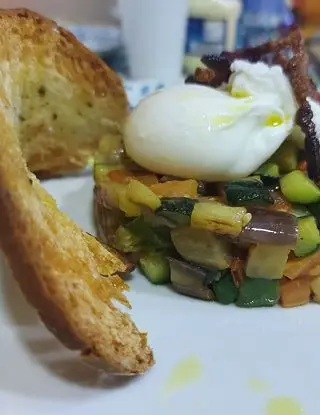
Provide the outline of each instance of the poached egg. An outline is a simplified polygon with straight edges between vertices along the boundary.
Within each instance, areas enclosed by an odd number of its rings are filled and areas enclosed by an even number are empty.
[[[136,163],[149,170],[160,174],[211,181],[223,181],[246,176],[252,173],[274,153],[288,136],[293,128],[297,105],[289,81],[280,66],[269,66],[261,62],[255,63],[238,60],[231,65],[232,72],[228,84],[216,89],[205,86],[189,84],[169,88],[153,94],[143,100],[131,113],[125,126],[124,142],[127,153]]]

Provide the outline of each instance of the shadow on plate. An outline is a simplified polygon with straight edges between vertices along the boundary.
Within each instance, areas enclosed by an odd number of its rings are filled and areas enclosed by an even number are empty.
[[[85,396],[86,392],[112,389],[126,387],[133,378],[129,377],[110,375],[84,363],[76,352],[69,351],[55,339],[51,333],[43,326],[37,314],[26,302],[17,284],[11,275],[1,254],[0,261],[0,284],[1,318],[5,322],[0,325],[1,355],[7,358],[2,360],[0,366],[2,373],[8,373],[8,375],[0,377],[0,389],[7,390],[30,397],[74,399],[75,395],[80,398]],[[8,325],[11,333],[7,335]]]
[[[68,194],[64,196],[62,200],[59,204],[59,208],[69,215],[70,217],[86,231],[95,234],[95,229],[93,211],[93,187],[94,185],[92,180],[86,180],[84,184],[80,188],[76,188],[76,190],[71,190]]]

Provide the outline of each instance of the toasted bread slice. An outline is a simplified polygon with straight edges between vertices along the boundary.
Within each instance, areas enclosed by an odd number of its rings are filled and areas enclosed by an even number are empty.
[[[84,232],[66,215],[58,209],[53,198],[43,189],[34,175],[29,172],[23,159],[12,114],[6,107],[7,97],[7,84],[0,83],[0,155],[0,244],[15,278],[30,303],[36,308],[47,327],[69,348],[97,356],[113,372],[125,374],[141,374],[153,364],[153,354],[147,343],[146,334],[140,333],[128,315],[118,310],[112,300],[117,300],[127,304],[123,291],[126,287],[118,274],[128,272],[130,266],[117,255],[104,247],[92,236]]]
[[[121,134],[122,125],[128,109],[127,99],[119,77],[98,57],[81,44],[72,34],[60,27],[56,23],[33,12],[23,9],[0,10],[0,81],[6,90],[6,100],[3,104],[11,109],[12,123],[20,140],[24,156],[30,169],[34,172],[49,176],[74,170],[85,166],[88,160],[97,150],[102,142],[112,136]]]

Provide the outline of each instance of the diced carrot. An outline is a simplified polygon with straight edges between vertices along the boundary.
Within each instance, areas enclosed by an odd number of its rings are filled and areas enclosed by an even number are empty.
[[[274,198],[274,204],[270,205],[269,210],[273,210],[287,212],[291,212],[292,210],[292,206],[279,192]]]
[[[238,257],[234,257],[231,263],[230,267],[231,273],[235,286],[239,288],[243,282],[245,278],[245,268],[244,270],[245,265],[245,261],[242,259]]]
[[[294,307],[309,303],[311,294],[310,281],[300,278],[299,279],[293,280],[284,279],[281,283],[280,288],[280,303],[282,307]]]
[[[297,169],[301,171],[306,172],[307,170],[307,161],[305,160],[301,161],[298,164]]]
[[[313,294],[313,300],[316,302],[320,302],[320,277],[318,277],[314,279],[313,280],[311,283],[311,290]]]
[[[135,179],[139,181],[145,185],[148,186],[150,186],[158,183],[158,179],[156,175],[152,174],[144,175],[139,175],[139,174],[135,176]]]
[[[109,179],[114,182],[121,183],[126,183],[129,179],[133,177],[133,174],[128,171],[124,169],[119,169],[115,170],[111,170],[108,174]]]
[[[297,258],[293,257],[289,258],[284,271],[284,275],[291,280],[301,277],[309,280],[313,278],[320,277],[320,251],[315,252],[315,253],[302,258]]]
[[[111,170],[108,174],[108,178],[112,181],[120,183],[128,183],[131,179],[135,179],[148,186],[155,184],[159,183],[158,182],[157,176],[153,174],[139,174],[135,175],[134,173],[124,169],[117,169],[115,170]]]
[[[160,197],[188,197],[193,198],[197,197],[198,193],[198,184],[196,180],[190,179],[189,180],[179,181],[169,181],[162,183],[155,184],[150,186],[151,190]]]

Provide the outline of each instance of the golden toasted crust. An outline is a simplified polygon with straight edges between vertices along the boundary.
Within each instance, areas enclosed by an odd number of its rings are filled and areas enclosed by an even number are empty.
[[[30,169],[35,172],[44,172],[48,175],[58,174],[85,166],[89,157],[95,153],[102,142],[112,136],[121,134],[122,123],[127,113],[128,105],[125,93],[119,77],[98,57],[81,44],[72,34],[60,27],[54,22],[28,10],[22,9],[0,10],[0,81],[6,92],[5,104],[10,112],[24,154]]]
[[[15,278],[29,301],[38,311],[45,324],[69,348],[79,350],[96,356],[114,372],[126,374],[144,373],[153,363],[152,352],[147,343],[145,334],[140,333],[128,315],[119,311],[111,299],[127,302],[121,291],[127,287],[116,274],[126,272],[130,266],[119,257],[98,243],[95,238],[81,230],[74,222],[58,209],[53,198],[43,189],[37,179],[28,171],[22,155],[12,122],[4,107],[0,105],[0,213],[0,244]],[[3,85],[0,85],[0,104],[4,103]]]

